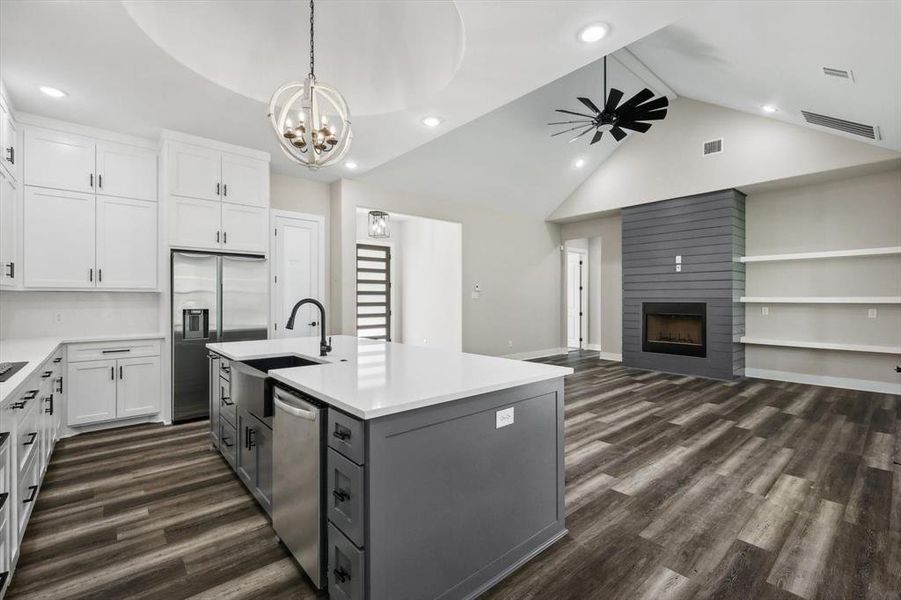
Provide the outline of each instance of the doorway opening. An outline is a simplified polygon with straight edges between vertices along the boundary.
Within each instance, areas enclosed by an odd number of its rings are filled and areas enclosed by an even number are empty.
[[[588,305],[588,241],[585,239],[567,240],[565,247],[565,286],[566,308],[566,345],[571,350],[580,350],[584,348],[588,338],[588,316],[586,312]]]

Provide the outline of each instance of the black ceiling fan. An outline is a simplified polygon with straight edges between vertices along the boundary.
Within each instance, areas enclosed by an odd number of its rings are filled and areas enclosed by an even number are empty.
[[[589,98],[581,97],[576,98],[594,114],[587,114],[564,109],[557,109],[556,112],[580,117],[580,119],[548,123],[553,126],[568,125],[573,127],[551,134],[555,136],[578,130],[578,133],[568,141],[572,142],[595,129],[590,145],[599,141],[605,131],[609,131],[617,142],[628,136],[625,129],[644,133],[649,130],[652,125],[644,121],[662,120],[667,114],[668,99],[664,96],[652,100],[654,93],[648,88],[643,89],[630,99],[618,105],[623,96],[623,92],[615,88],[611,88],[607,96],[607,59],[605,55],[604,60],[604,90],[606,98],[602,111]]]

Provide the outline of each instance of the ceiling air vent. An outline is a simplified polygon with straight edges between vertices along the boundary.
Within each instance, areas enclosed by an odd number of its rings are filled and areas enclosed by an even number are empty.
[[[705,156],[709,155],[723,152],[723,138],[713,140],[704,142],[703,147],[703,155]]]
[[[875,140],[880,139],[878,128],[873,126],[859,123],[802,110],[802,114],[808,123],[837,130]]]
[[[854,82],[853,74],[850,69],[844,69],[828,67],[822,67],[823,74],[827,76],[846,80],[850,82]]]

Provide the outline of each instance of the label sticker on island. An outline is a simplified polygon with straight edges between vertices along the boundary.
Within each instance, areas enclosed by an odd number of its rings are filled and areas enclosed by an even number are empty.
[[[500,410],[496,412],[496,429],[498,429],[510,425],[514,424],[514,406],[506,409]]]

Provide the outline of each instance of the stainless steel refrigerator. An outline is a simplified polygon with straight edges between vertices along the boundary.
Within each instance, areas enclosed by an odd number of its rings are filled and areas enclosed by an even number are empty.
[[[206,343],[267,339],[269,294],[266,258],[260,257],[181,251],[173,251],[171,255],[172,327],[173,421],[178,422],[207,417],[209,412],[209,382]]]

